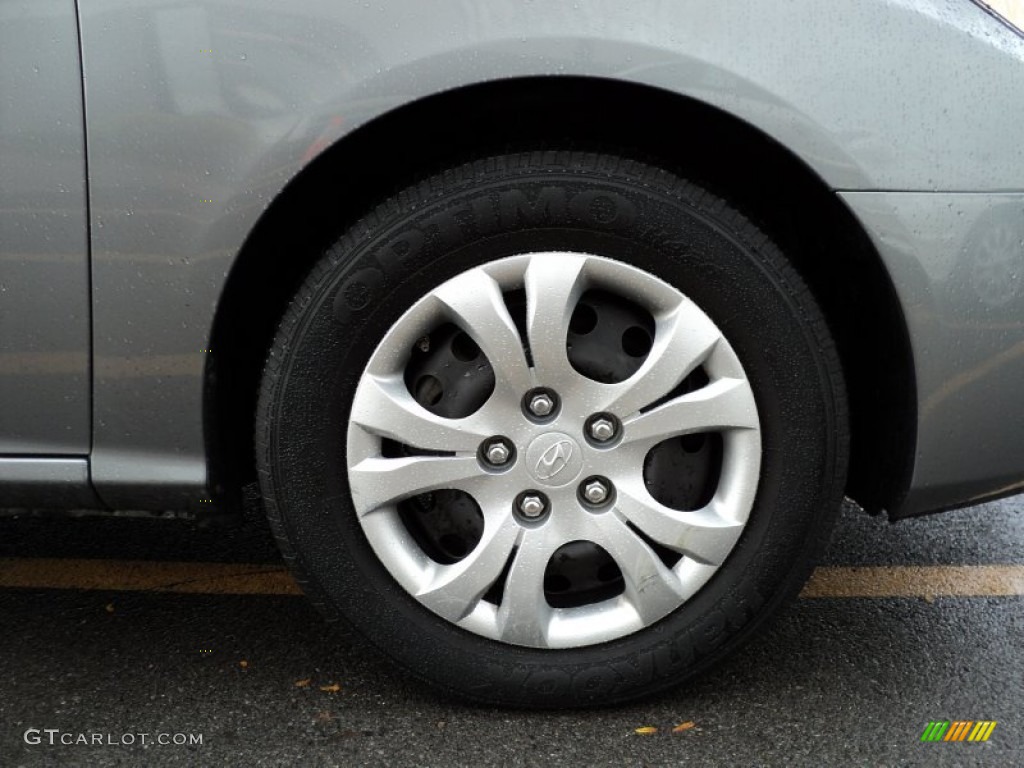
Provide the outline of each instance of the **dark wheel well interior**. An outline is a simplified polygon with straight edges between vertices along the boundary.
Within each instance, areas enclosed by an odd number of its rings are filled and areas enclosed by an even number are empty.
[[[225,505],[239,509],[246,487],[251,498],[255,476],[252,429],[259,378],[278,320],[313,262],[350,224],[389,195],[417,179],[483,153],[550,146],[572,146],[628,154],[675,171],[733,202],[768,233],[793,261],[821,305],[840,350],[849,392],[853,440],[848,494],[870,511],[898,508],[908,485],[914,452],[916,400],[912,358],[901,308],[880,258],[856,220],[832,191],[798,158],[750,125],[704,104],[656,88],[600,79],[545,77],[492,82],[438,94],[410,104],[370,122],[322,153],[289,184],[262,216],[246,242],[228,278],[215,318],[206,381],[205,418],[213,490]]]

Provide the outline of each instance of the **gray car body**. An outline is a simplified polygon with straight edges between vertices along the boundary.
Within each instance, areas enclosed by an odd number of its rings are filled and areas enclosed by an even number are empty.
[[[226,286],[264,212],[321,154],[406,105],[464,87],[523,78],[589,78],[643,85],[711,106],[772,138],[805,164],[849,208],[878,253],[901,306],[911,350],[915,407],[905,486],[884,501],[896,517],[956,505],[1021,488],[1024,483],[1024,408],[1019,407],[1024,376],[1024,141],[1024,40],[1011,28],[969,0],[779,0],[634,0],[397,2],[145,0],[7,0],[0,8],[0,496],[6,506],[22,503],[143,509],[196,508],[211,495],[214,364],[213,328]]]

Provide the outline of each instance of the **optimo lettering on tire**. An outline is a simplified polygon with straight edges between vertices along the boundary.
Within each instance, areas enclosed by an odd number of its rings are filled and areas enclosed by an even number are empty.
[[[266,367],[257,420],[258,461],[268,515],[288,561],[308,594],[328,616],[344,618],[381,650],[422,680],[473,701],[548,707],[614,703],[678,684],[731,650],[801,586],[833,525],[845,478],[848,442],[843,384],[833,342],[810,294],[779,249],[728,204],[666,171],[609,155],[551,151],[491,157],[437,175],[394,196],[357,224],[317,263],[283,319]]]

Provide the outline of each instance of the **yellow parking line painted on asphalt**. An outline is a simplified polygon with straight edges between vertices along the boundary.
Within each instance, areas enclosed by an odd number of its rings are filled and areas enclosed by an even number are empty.
[[[280,565],[38,558],[0,558],[0,588],[130,591],[238,595],[299,595],[301,591],[286,569]],[[800,596],[805,598],[976,597],[1024,595],[1024,565],[986,565],[982,566],[895,566],[873,567],[823,567],[816,569]]]
[[[967,597],[1012,596],[1024,594],[1024,565],[986,565],[982,566],[897,566],[875,567],[826,567],[816,569],[800,596],[809,598],[896,597],[920,597],[928,599],[939,597]]]
[[[286,569],[276,565],[108,560],[0,558],[0,588],[69,589],[84,590],[136,591],[213,594],[229,594],[298,595],[301,591]]]

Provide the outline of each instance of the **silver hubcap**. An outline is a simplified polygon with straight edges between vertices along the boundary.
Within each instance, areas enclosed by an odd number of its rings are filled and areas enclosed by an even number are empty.
[[[683,604],[716,572],[735,545],[747,521],[757,489],[761,457],[760,426],[753,393],[736,354],[710,318],[679,291],[650,274],[609,258],[572,253],[537,253],[506,258],[466,271],[430,292],[397,321],[374,352],[357,388],[348,431],[348,472],[354,507],[372,549],[397,582],[429,610],[469,631],[506,643],[541,648],[579,647],[615,639],[653,624]],[[636,372],[618,383],[602,383],[577,372],[566,353],[570,319],[581,296],[588,290],[608,291],[644,308],[654,320],[650,350]],[[441,323],[454,323],[474,341],[494,370],[494,389],[484,403],[467,417],[447,418],[431,413],[412,396],[402,376],[412,349],[427,331]],[[644,479],[645,460],[655,447],[670,438],[709,433],[721,436],[721,464],[710,500],[698,509],[678,510],[656,500]],[[428,556],[407,529],[399,509],[402,500],[444,489],[464,492],[479,506],[484,529],[472,549],[456,562],[442,563]],[[545,596],[544,576],[555,552],[572,542],[591,542],[606,552],[621,573],[621,594],[582,605],[554,608]],[[559,410],[553,418],[539,424],[529,395],[538,388],[558,394]],[[525,329],[532,366],[504,295],[521,288],[526,296]],[[684,394],[672,393],[698,367],[706,373],[706,383]],[[384,439],[416,449],[421,455],[385,457]],[[510,450],[491,453],[495,434],[510,442]],[[669,561],[658,552],[675,553]]]

